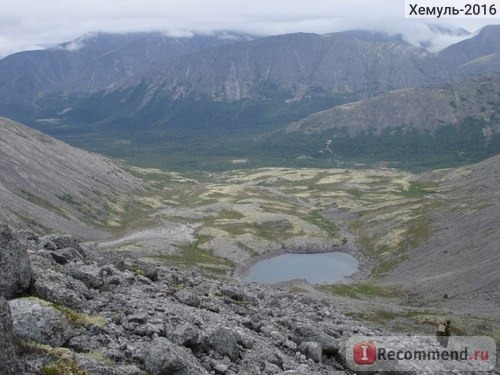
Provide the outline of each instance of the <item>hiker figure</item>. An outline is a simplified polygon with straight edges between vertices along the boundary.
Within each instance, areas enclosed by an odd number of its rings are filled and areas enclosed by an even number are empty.
[[[442,323],[438,325],[437,334],[436,332],[438,342],[442,347],[447,348],[449,339],[449,336],[451,336],[451,321],[447,320],[446,324],[442,324]]]

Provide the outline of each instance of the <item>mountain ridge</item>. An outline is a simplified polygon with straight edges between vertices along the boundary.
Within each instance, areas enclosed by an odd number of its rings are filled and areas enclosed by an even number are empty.
[[[114,34],[104,33],[91,33],[71,41],[43,50],[20,52],[6,57],[0,60],[0,80],[1,84],[0,95],[9,103],[9,98],[22,104],[31,104],[45,94],[55,91],[65,91],[90,92],[103,89],[109,85],[139,75],[143,75],[154,69],[159,64],[163,64],[174,56],[188,52],[234,41],[226,36],[234,34],[218,34],[211,36],[196,35],[190,38],[173,38],[157,32],[145,33]],[[10,92],[16,88],[15,83],[26,89],[17,94]],[[251,36],[241,35],[241,39],[251,39]],[[32,93],[27,89],[32,85]]]
[[[500,132],[500,123],[497,118],[498,108],[500,101],[500,75],[466,81],[458,83],[424,88],[413,88],[397,90],[368,99],[339,106],[309,116],[305,119],[289,125],[288,132],[301,131],[309,134],[335,128],[345,128],[351,136],[360,131],[375,130],[378,134],[386,128],[407,127],[416,130],[426,130],[435,131],[440,124],[449,124],[456,125],[467,117],[491,122],[491,130],[495,133]]]
[[[259,160],[278,160],[292,165],[299,156],[310,156],[311,149],[304,149],[305,142],[298,139],[290,141],[299,152],[291,159],[285,144],[271,146],[259,140],[282,132],[286,124],[297,122],[316,112],[388,93],[388,98],[397,98],[391,92],[398,89],[414,90],[435,85],[456,85],[476,77],[498,75],[500,64],[496,64],[500,52],[500,27],[487,27],[474,36],[436,53],[432,53],[397,39],[374,36],[340,33],[320,35],[308,33],[287,34],[251,40],[225,42],[205,49],[198,47],[169,57],[153,67],[147,63],[148,73],[131,75],[115,81],[99,91],[57,90],[36,93],[37,100],[33,101],[33,92],[22,95],[7,84],[2,86],[4,99],[0,104],[1,113],[81,147],[119,157],[133,155],[134,161],[146,160],[144,165],[164,167],[168,161],[190,158],[197,155],[205,161],[214,155],[228,163],[232,159],[248,159],[257,151]],[[421,144],[431,143],[433,150],[448,150],[447,159],[462,151],[441,146],[451,138],[465,144],[477,127],[467,125],[465,130],[455,134],[452,127],[442,134],[440,139],[422,139]],[[434,112],[443,112],[440,121],[445,125],[453,124],[454,108],[448,104],[437,107],[436,103],[427,101]],[[419,105],[419,111],[411,110],[415,118],[430,118],[425,107]],[[366,139],[364,146],[370,149],[379,147],[376,139]],[[434,129],[435,125],[428,124],[412,129],[418,136],[423,128]],[[226,148],[220,148],[221,133],[231,144]],[[404,149],[396,144],[405,160],[417,153],[406,155]],[[490,149],[474,153],[484,156],[493,155]],[[378,150],[367,155],[385,158]],[[20,95],[24,98],[15,104],[15,95]],[[481,134],[473,134],[472,140],[480,140]],[[415,142],[411,139],[399,140],[404,143]],[[468,107],[466,102],[455,100],[459,104]],[[479,45],[474,50],[469,46],[475,43]],[[352,145],[345,145],[344,150],[352,149]],[[479,161],[476,157],[463,162]],[[388,149],[395,145],[385,142]],[[375,135],[386,129],[382,126]],[[316,145],[316,153],[323,146]]]

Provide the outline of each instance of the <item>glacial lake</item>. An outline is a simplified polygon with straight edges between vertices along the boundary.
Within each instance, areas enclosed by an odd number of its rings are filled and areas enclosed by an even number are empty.
[[[310,254],[294,253],[281,255],[259,261],[251,267],[245,279],[250,282],[269,283],[273,283],[297,279],[306,279],[309,283],[328,284],[338,282],[343,282],[347,283],[351,281],[348,277],[357,271],[358,267],[358,261],[352,256],[346,253],[338,252],[333,252],[329,253],[318,253]]]

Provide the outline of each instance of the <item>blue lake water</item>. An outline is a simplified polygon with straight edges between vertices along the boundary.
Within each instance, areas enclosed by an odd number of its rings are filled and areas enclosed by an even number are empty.
[[[349,276],[358,270],[358,261],[349,254],[338,252],[331,253],[299,254],[286,254],[262,260],[251,267],[246,278],[247,281],[265,283],[273,283],[295,279],[305,279],[311,283],[325,284],[339,282],[350,282]]]

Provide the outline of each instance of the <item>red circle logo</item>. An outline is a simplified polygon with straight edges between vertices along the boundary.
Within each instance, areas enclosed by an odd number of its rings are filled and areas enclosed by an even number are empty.
[[[368,342],[361,342],[354,345],[353,352],[353,357],[356,364],[365,365],[369,365],[373,364],[376,360],[376,354],[377,350],[375,344]]]

